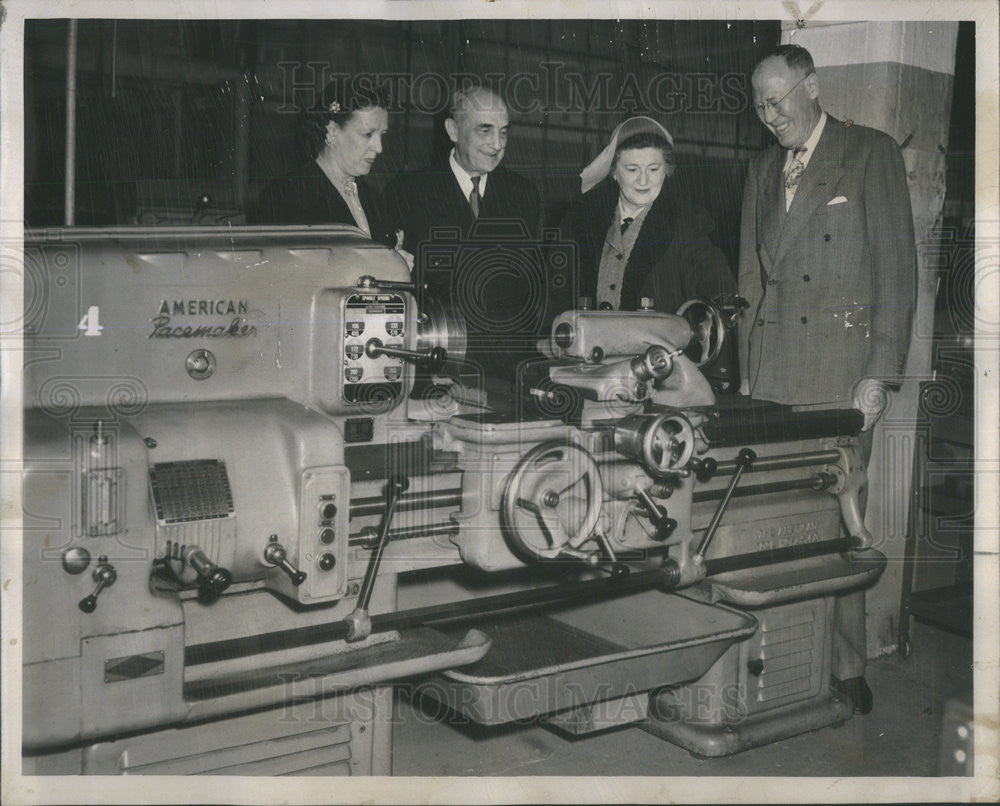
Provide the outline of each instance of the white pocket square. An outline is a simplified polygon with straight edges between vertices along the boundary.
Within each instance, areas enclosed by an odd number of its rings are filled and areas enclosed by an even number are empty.
[[[840,204],[845,203],[848,201],[846,197],[842,196],[837,196],[828,202],[826,206],[831,206]]]

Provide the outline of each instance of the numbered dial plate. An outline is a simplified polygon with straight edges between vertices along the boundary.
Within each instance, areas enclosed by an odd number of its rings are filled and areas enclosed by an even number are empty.
[[[393,293],[357,293],[349,296],[345,301],[344,316],[343,395],[347,402],[388,402],[401,396],[404,365],[403,359],[382,355],[371,357],[365,353],[365,345],[371,339],[376,338],[387,347],[405,348],[406,326],[406,303],[402,295]]]

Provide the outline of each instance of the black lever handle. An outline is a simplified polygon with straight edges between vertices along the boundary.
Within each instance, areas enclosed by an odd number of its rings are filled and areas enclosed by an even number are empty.
[[[232,584],[232,576],[229,570],[217,565],[211,561],[201,548],[194,546],[184,548],[182,552],[184,561],[198,574],[199,586],[199,600],[203,602],[212,602]]]
[[[678,524],[675,519],[668,517],[665,508],[657,505],[648,494],[645,490],[637,489],[636,494],[647,510],[650,520],[656,527],[656,532],[654,539],[661,541],[668,539],[670,535],[676,528]]]
[[[80,610],[86,613],[92,613],[96,609],[97,603],[97,598],[104,588],[112,586],[118,577],[115,569],[107,560],[107,556],[103,556],[98,559],[98,564],[95,568],[92,575],[97,586],[93,593],[81,600],[78,605]]]
[[[271,536],[271,542],[264,548],[264,558],[266,562],[279,567],[288,575],[293,586],[299,587],[305,580],[307,575],[290,564],[287,559],[287,551],[281,544],[276,541],[276,536]]]
[[[698,481],[704,483],[712,479],[718,468],[717,462],[713,457],[708,457],[703,459],[695,457],[690,460],[689,466],[693,471]]]

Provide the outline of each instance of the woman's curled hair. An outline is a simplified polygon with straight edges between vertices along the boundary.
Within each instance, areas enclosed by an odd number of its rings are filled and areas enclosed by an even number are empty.
[[[314,105],[303,112],[301,124],[307,150],[311,158],[317,157],[324,147],[328,125],[331,121],[342,127],[347,122],[355,111],[378,107],[389,109],[389,97],[386,89],[373,83],[370,79],[360,78],[354,80],[339,78],[327,84]]]

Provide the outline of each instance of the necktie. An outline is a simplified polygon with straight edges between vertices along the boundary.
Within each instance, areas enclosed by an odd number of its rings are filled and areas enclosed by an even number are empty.
[[[793,154],[793,158],[787,170],[785,181],[785,189],[793,192],[798,184],[805,169],[805,165],[800,158],[800,155],[805,153],[806,147],[799,147],[794,149]]]
[[[631,217],[624,217],[621,222],[620,230],[622,237],[634,219]]]
[[[479,187],[481,176],[475,176],[470,178],[473,184],[474,185],[469,197],[469,203],[474,217],[478,217],[480,210],[480,204],[481,198],[479,190]]]

